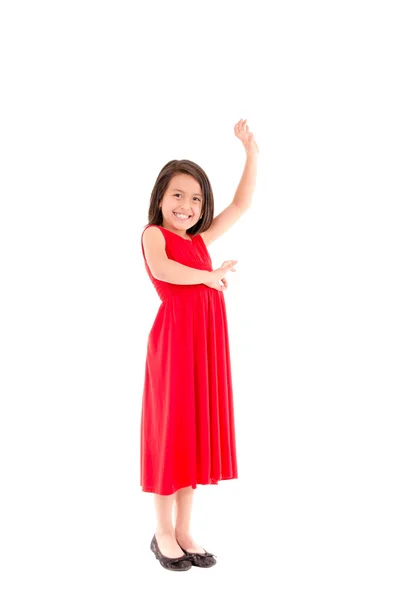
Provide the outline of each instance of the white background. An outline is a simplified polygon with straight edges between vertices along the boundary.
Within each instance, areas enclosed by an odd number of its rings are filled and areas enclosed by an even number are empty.
[[[244,596],[251,594],[272,600],[396,599],[396,356],[396,157],[396,25],[391,2],[168,2],[164,3],[80,2],[2,2],[0,15],[1,105],[1,210],[0,221],[1,301],[0,530],[1,568],[0,596],[5,599],[109,599]],[[148,547],[156,526],[153,496],[142,492],[139,483],[139,428],[147,336],[160,302],[144,268],[140,240],[155,179],[166,161],[188,157],[204,168],[215,191],[215,215],[231,202],[244,167],[245,153],[233,130],[236,121],[246,118],[260,148],[257,184],[251,208],[235,226],[209,248],[215,269],[228,259],[238,259],[237,271],[228,275],[227,305],[233,373],[239,479],[196,489],[192,525],[195,541],[219,557],[216,567],[174,574],[161,568]]]

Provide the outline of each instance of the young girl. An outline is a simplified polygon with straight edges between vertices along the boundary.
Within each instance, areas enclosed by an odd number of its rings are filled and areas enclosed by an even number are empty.
[[[243,174],[232,203],[214,218],[214,203],[211,185],[205,172],[196,164],[188,160],[172,160],[165,165],[159,174],[151,195],[147,224],[142,234],[141,241],[146,270],[162,302],[148,337],[141,419],[141,491],[154,493],[157,527],[150,546],[162,566],[171,570],[188,570],[191,566],[210,567],[216,563],[214,556],[196,543],[189,532],[194,489],[200,484],[217,484],[219,480],[238,478],[236,455],[232,384],[226,311],[223,293],[227,287],[226,272],[235,270],[236,259],[225,261],[220,268],[214,270],[207,247],[233,225],[250,206],[256,178],[258,147],[244,119],[235,124],[234,133],[243,143],[246,153],[246,162]],[[174,529],[172,518],[174,500],[176,507],[176,521]]]

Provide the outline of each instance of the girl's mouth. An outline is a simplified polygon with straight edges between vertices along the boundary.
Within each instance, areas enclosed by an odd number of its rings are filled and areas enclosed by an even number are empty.
[[[182,213],[173,212],[177,219],[182,221],[186,221],[191,218],[191,216],[185,215]]]

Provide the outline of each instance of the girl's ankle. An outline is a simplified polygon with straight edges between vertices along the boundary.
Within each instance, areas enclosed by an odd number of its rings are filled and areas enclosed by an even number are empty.
[[[183,529],[179,529],[175,528],[175,536],[180,538],[184,538],[188,537],[189,538],[191,537],[190,532],[189,530]]]
[[[164,536],[168,535],[175,538],[175,533],[174,529],[167,529],[157,528],[155,532],[156,536]]]

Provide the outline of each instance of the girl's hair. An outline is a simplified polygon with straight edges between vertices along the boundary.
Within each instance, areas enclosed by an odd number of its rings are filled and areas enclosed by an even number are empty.
[[[181,160],[171,160],[162,168],[157,178],[151,194],[148,216],[148,224],[153,225],[162,225],[162,213],[159,204],[173,176],[182,173],[190,175],[196,179],[200,186],[203,196],[202,218],[193,226],[186,231],[191,235],[198,234],[208,229],[213,219],[214,213],[214,201],[212,188],[209,180],[203,169],[195,163],[186,159]]]

